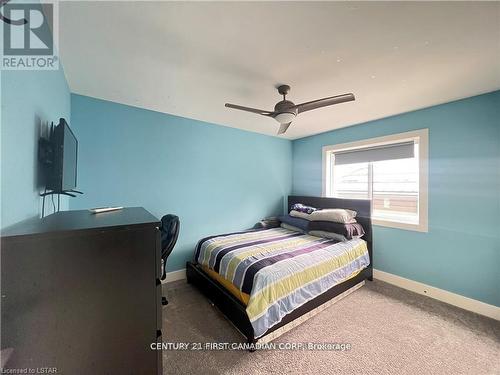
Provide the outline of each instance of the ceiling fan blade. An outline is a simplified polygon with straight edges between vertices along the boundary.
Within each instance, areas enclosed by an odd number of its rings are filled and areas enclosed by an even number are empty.
[[[266,116],[269,116],[273,115],[273,112],[247,107],[237,105],[228,103],[227,104],[226,102],[225,107],[234,109],[241,110],[258,114]]]
[[[345,102],[354,101],[355,99],[354,95],[351,93],[346,94],[329,97],[312,101],[299,104],[295,106],[299,113],[319,108],[328,106]]]
[[[287,123],[281,124],[277,134],[280,135],[285,133],[291,124],[291,122]]]

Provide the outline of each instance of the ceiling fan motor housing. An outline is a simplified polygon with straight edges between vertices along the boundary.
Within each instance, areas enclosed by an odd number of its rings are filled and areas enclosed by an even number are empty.
[[[275,106],[274,110],[276,114],[273,118],[281,124],[288,123],[294,120],[298,113],[296,108],[294,108],[295,104],[293,102],[285,100],[278,102]]]
[[[297,114],[297,110],[293,108],[296,105],[292,102],[287,100],[284,100],[277,103],[274,108],[274,111],[279,112],[287,112]]]

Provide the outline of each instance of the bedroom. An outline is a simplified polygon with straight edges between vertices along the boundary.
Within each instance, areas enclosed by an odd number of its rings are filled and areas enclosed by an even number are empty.
[[[500,2],[94,2],[78,1],[34,2],[13,0],[2,5],[1,136],[2,317],[2,370],[57,368],[58,373],[153,373],[151,367],[162,373],[431,373],[494,374],[500,372],[500,286]],[[301,254],[305,242],[335,250],[358,251],[369,260],[348,273],[326,272],[334,278],[314,291],[305,289],[306,280],[295,290],[305,292],[268,321],[262,333],[247,312],[260,283],[294,267],[308,267],[292,258],[277,258],[260,269],[248,263],[269,260],[266,254],[291,254],[291,248],[243,243],[248,252],[231,251],[216,242],[249,237],[263,242],[266,231],[284,239],[304,262],[318,262],[325,249]],[[61,184],[70,175],[71,185],[64,189],[46,178],[57,164],[57,128],[74,141],[74,170],[60,169]],[[53,46],[51,54],[30,51],[38,42]],[[258,109],[265,116],[224,106],[228,103]],[[93,214],[88,210],[97,207],[124,207],[120,210]],[[164,276],[158,248],[169,249]],[[317,108],[294,105],[330,97]],[[347,211],[331,220],[331,208],[357,211],[354,217]],[[250,353],[246,344],[270,344]],[[51,234],[61,244],[39,242]],[[224,257],[209,253],[214,249],[226,251]],[[270,289],[269,299],[276,298],[278,289]],[[57,66],[50,66],[48,58],[56,56]],[[70,151],[64,136],[60,147]],[[315,221],[308,215],[329,216]],[[8,23],[29,18],[27,24]],[[306,212],[289,214],[292,207]],[[162,295],[169,304],[157,303]]]

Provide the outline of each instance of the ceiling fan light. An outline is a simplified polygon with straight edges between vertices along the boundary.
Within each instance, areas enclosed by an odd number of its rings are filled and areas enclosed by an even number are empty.
[[[287,112],[281,112],[274,117],[276,121],[277,121],[281,124],[285,124],[291,122],[295,119],[296,116],[295,113]]]

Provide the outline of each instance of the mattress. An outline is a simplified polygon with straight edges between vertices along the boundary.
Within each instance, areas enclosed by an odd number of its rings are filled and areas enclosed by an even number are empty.
[[[356,275],[369,265],[370,261],[366,242],[359,238],[342,242],[308,235],[282,228],[273,228],[254,231],[240,232],[208,237],[199,242],[195,252],[194,260],[204,269],[207,274],[220,283],[230,292],[246,305],[246,311],[254,330],[255,338],[262,336],[268,329],[280,322],[284,316],[336,285]]]

